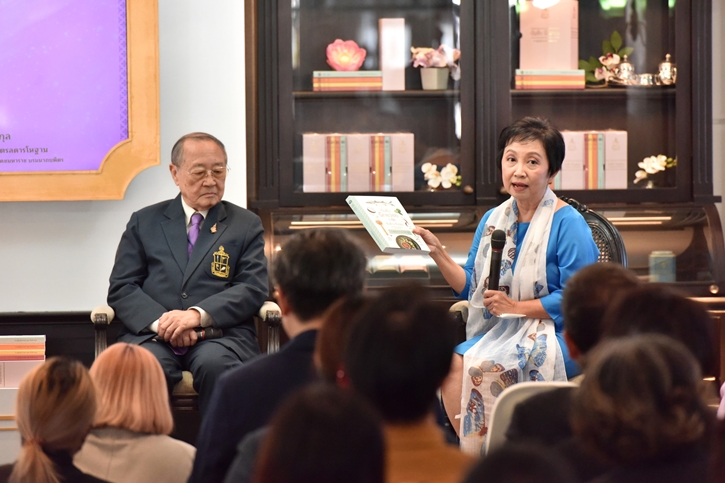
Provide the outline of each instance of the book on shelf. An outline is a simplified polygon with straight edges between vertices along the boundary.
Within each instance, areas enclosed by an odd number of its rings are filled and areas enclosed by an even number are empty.
[[[375,71],[313,71],[313,91],[381,91],[383,84],[382,71],[377,70]]]
[[[405,90],[405,70],[409,62],[408,58],[410,54],[406,49],[406,35],[405,18],[381,18],[378,22],[380,68],[382,72],[383,84],[382,90],[389,91],[401,91]]]
[[[27,374],[37,367],[44,363],[44,357],[43,359],[33,360],[5,361],[0,361],[0,388],[18,388],[21,381]]]
[[[360,196],[352,195],[347,197],[346,201],[383,253],[398,254],[428,254],[430,250],[421,237],[413,232],[414,225],[403,206],[396,197],[388,196]]]
[[[363,71],[359,70],[357,71],[313,71],[313,79],[318,78],[326,79],[333,78],[331,79],[348,78],[382,78],[382,71],[378,70],[369,70]]]
[[[620,130],[605,130],[603,131],[562,131],[566,148],[566,154],[560,173],[554,179],[554,189],[572,190],[627,189],[627,132]]]
[[[46,335],[0,335],[0,346],[8,344],[41,344],[45,345],[46,339]]]
[[[558,90],[581,89],[585,89],[585,75],[584,70],[528,70],[516,69],[515,84],[516,89],[554,89]]]
[[[303,173],[303,192],[367,192],[414,191],[414,133],[353,133],[349,134],[331,133],[303,133],[303,151],[302,155]]]

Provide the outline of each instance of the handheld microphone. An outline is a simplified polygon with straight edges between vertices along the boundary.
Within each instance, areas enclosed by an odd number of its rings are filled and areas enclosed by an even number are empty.
[[[203,328],[199,327],[199,328],[194,329],[198,337],[199,341],[210,339],[222,338],[223,334],[223,330],[215,327],[207,327]]]
[[[490,272],[489,277],[488,290],[499,290],[499,282],[501,267],[503,249],[506,241],[506,236],[504,230],[497,229],[492,233],[491,238]]]

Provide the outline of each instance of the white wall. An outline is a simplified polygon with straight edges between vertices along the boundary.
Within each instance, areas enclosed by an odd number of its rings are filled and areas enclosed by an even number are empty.
[[[161,165],[146,170],[132,181],[123,201],[0,203],[0,312],[29,311],[66,311],[89,310],[95,305],[105,302],[109,277],[118,241],[132,212],[147,205],[176,196],[178,192],[169,174],[168,168],[171,146],[180,136],[190,131],[207,131],[220,138],[226,145],[232,169],[226,184],[225,200],[246,206],[246,161],[244,82],[244,2],[237,0],[159,0],[161,124]]]

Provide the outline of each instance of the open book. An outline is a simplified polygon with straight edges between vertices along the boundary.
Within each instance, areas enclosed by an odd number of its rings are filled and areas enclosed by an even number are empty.
[[[409,216],[397,198],[390,196],[354,196],[349,196],[346,200],[373,239],[384,253],[427,254],[430,250],[421,237],[411,231],[414,226]]]

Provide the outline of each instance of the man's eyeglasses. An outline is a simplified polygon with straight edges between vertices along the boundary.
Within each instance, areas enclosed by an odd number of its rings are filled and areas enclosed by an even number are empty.
[[[202,167],[197,167],[192,169],[188,171],[188,175],[192,178],[193,181],[200,181],[206,178],[209,173],[212,177],[218,180],[222,180],[225,179],[231,167],[218,166],[211,169],[206,169]]]

